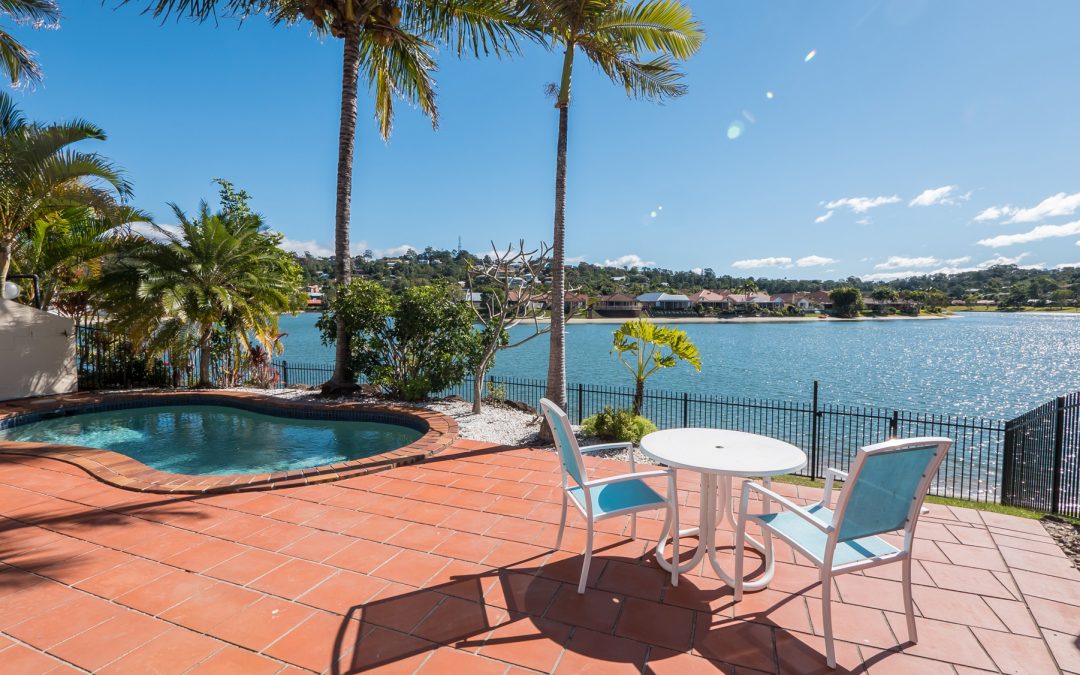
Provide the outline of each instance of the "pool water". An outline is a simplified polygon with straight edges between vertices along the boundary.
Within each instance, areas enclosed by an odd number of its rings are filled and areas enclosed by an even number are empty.
[[[116,451],[163,472],[195,475],[258,474],[321,466],[375,455],[410,444],[423,436],[420,431],[401,425],[362,421],[288,418],[214,405],[185,405],[134,408],[79,414],[54,418],[0,430],[0,440],[68,444]]]

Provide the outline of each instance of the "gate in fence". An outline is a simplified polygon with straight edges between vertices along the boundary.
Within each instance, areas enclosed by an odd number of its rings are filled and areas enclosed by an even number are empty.
[[[1060,397],[1005,423],[1001,503],[1080,518],[1080,391]]]

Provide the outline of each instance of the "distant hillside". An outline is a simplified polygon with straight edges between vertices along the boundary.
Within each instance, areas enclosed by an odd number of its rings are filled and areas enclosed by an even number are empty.
[[[1014,265],[1004,265],[950,275],[940,274],[917,276],[886,283],[863,281],[857,277],[835,280],[797,280],[715,275],[710,268],[699,272],[670,270],[658,268],[622,269],[582,263],[568,267],[568,285],[590,295],[601,295],[619,292],[638,294],[651,291],[676,290],[691,292],[703,289],[721,290],[739,288],[749,280],[770,294],[828,289],[851,285],[868,294],[878,287],[889,286],[899,291],[937,290],[956,300],[990,299],[1005,305],[1027,305],[1033,301],[1063,305],[1075,304],[1080,295],[1080,267],[1052,270],[1022,269]],[[466,279],[467,260],[477,258],[467,251],[436,250],[430,247],[421,252],[412,251],[401,257],[376,259],[369,255],[353,258],[355,274],[378,280],[393,289],[438,281],[458,282]],[[309,255],[297,256],[308,283],[325,283],[333,275],[333,259]]]

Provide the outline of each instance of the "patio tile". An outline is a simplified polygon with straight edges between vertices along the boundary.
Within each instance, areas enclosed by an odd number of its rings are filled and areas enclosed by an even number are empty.
[[[247,545],[271,551],[277,551],[303,538],[310,532],[309,528],[287,523],[273,523],[267,527],[241,537],[237,541]]]
[[[40,649],[45,650],[92,627],[117,616],[127,610],[90,595],[82,595],[34,617],[4,629],[7,634]]]
[[[1066,672],[1080,673],[1080,645],[1076,634],[1078,630],[1074,630],[1066,632],[1060,632],[1049,630],[1043,631],[1048,646],[1056,660],[1059,667]]]
[[[207,632],[219,623],[227,620],[240,613],[243,609],[262,597],[258,592],[221,583],[217,583],[210,587],[197,593],[186,600],[159,614],[161,618],[201,632]]]
[[[251,582],[247,587],[267,593],[291,599],[295,599],[314,586],[323,581],[336,572],[333,567],[318,564],[307,561],[292,559]]]
[[[116,601],[122,604],[152,615],[156,615],[206,589],[216,584],[214,580],[181,571],[174,571],[119,596]]]
[[[818,673],[822,675],[838,675],[842,673],[865,673],[866,669],[858,647],[850,643],[838,640],[834,644],[837,666],[836,670],[828,668],[826,661],[825,643],[822,637],[793,632],[776,630],[776,648],[778,671],[781,675],[812,675]]]
[[[242,585],[246,584],[263,575],[287,561],[287,557],[258,549],[249,549],[207,570],[206,575],[219,579]]]
[[[228,645],[203,661],[187,672],[187,675],[233,675],[239,673],[246,675],[272,675],[280,671],[282,664],[268,658],[234,646]]]
[[[280,552],[281,554],[313,561],[321,562],[343,549],[355,541],[354,538],[339,534],[307,528],[309,533],[304,537],[285,547]]]
[[[917,617],[916,624],[919,640],[918,644],[911,644],[908,640],[905,617],[900,614],[888,613],[887,618],[895,633],[902,642],[902,649],[905,653],[945,662],[987,670],[996,670],[992,660],[967,626]]]
[[[554,599],[544,616],[549,619],[567,624],[610,633],[625,603],[622,596],[589,588],[585,594],[578,594],[575,586],[563,585],[559,589]]]
[[[345,571],[340,571],[298,598],[299,602],[338,614],[345,614],[363,605],[389,584],[385,580]]]
[[[643,669],[647,652],[647,644],[586,629],[576,629],[566,644],[565,650],[555,671],[556,674],[597,673],[640,673]]]
[[[401,550],[398,554],[373,570],[372,574],[385,579],[415,586],[421,586],[448,563],[448,559],[443,557],[411,550]]]
[[[43,653],[20,644],[14,644],[0,651],[0,662],[13,673],[42,673],[61,672],[66,666],[62,662]]]
[[[344,661],[342,671],[347,673],[368,672],[366,671],[413,673],[422,662],[431,657],[433,652],[437,649],[437,645],[412,636],[380,628],[376,628],[364,634]]]
[[[640,642],[659,646],[678,651],[685,651],[691,648],[695,615],[693,611],[678,607],[659,604],[631,597],[626,599],[614,634]]]
[[[998,616],[981,596],[967,593],[923,586],[913,586],[912,592],[917,609],[921,615],[930,618],[1004,631],[1007,629]],[[893,611],[903,612],[902,605]]]
[[[644,599],[659,601],[666,585],[670,582],[670,575],[660,569],[650,566],[632,564],[619,561],[608,561],[597,583],[597,587],[604,590],[636,596]]]
[[[454,534],[454,530],[420,523],[412,523],[385,542],[400,548],[406,548],[422,552],[430,552],[448,539]]]
[[[759,591],[744,593],[742,601],[731,608],[732,616],[737,619],[772,625],[791,630],[813,634],[807,602],[820,604],[820,600],[813,598],[808,599],[801,595],[764,589]],[[733,594],[727,596],[729,603],[733,603]]]
[[[1000,553],[995,549],[963,544],[954,544],[938,542],[937,546],[953,564],[977,568],[985,570],[1006,571],[1007,566]]]
[[[694,640],[694,652],[703,657],[768,672],[775,672],[775,650],[773,634],[773,628],[757,623],[727,619],[719,619],[713,615],[697,613]]]
[[[173,570],[169,566],[139,558],[134,559],[78,582],[75,587],[100,596],[111,599],[131,589],[163,576]]]
[[[1011,548],[1002,548],[1002,555],[1010,568],[1030,571],[1052,576],[1075,580],[1080,579],[1080,574],[1072,565],[1068,558],[1064,557],[1060,550],[1053,555],[1030,551]]]
[[[392,546],[372,541],[353,539],[351,544],[325,559],[325,564],[362,573],[369,573],[385,563],[396,555],[400,549]]]
[[[903,588],[902,583],[854,574],[845,574],[834,578],[840,597],[844,603],[859,605],[880,609],[900,612],[904,612],[903,595]]]
[[[1043,641],[1039,639],[1016,635],[998,633],[979,628],[972,628],[974,633],[1002,672],[1021,674],[1051,673],[1056,669],[1056,665]]]
[[[675,652],[657,647],[653,647],[650,651],[645,671],[651,675],[686,675],[690,673],[709,673],[717,675],[736,675],[736,666],[706,659],[696,654],[681,652]],[[759,674],[764,671],[756,671],[746,668],[742,668],[738,672],[750,675]]]
[[[1012,575],[1024,595],[1044,598],[1080,607],[1080,580],[1071,580],[1048,576],[1023,570],[1013,570]]]
[[[1013,595],[990,571],[933,562],[923,561],[923,567],[939,587],[952,590],[981,595],[999,597],[1007,599],[1014,599]]]
[[[104,674],[115,675],[126,673],[141,675],[147,673],[177,673],[184,672],[220,649],[223,644],[216,640],[183,628],[174,627],[114,662],[100,672]]]
[[[534,670],[551,673],[563,652],[563,646],[570,634],[570,629],[563,624],[540,619],[519,619],[495,628],[486,637],[478,654]]]
[[[87,670],[96,671],[120,657],[130,652],[172,628],[168,623],[130,611],[94,627],[74,637],[51,648],[50,653]]]
[[[437,607],[447,596],[437,591],[429,589],[420,589],[396,583],[390,583],[359,609],[358,618],[363,624],[373,624],[408,634]]]
[[[434,675],[442,675],[448,673],[467,673],[471,675],[500,675],[506,672],[507,668],[506,664],[455,649],[442,649],[433,653],[416,672]]]
[[[350,658],[360,636],[358,623],[341,616],[317,612],[265,649],[263,654],[307,669],[321,672],[330,669],[334,663]]]
[[[480,638],[498,624],[503,612],[498,608],[456,597],[444,596],[435,608],[421,618],[420,622],[409,632],[415,636],[438,644],[455,645]]]
[[[535,616],[543,616],[550,605],[560,587],[559,582],[533,575],[515,572],[503,571],[497,574],[497,581],[484,596],[485,603],[515,612]]]
[[[1042,627],[1061,632],[1076,632],[1080,637],[1080,606],[1072,605],[1032,596],[1027,598],[1028,605],[1038,625]]]
[[[1041,637],[1037,626],[1027,605],[1022,602],[989,597],[984,599],[998,617],[1011,633],[1036,637]]]
[[[440,555],[472,562],[479,562],[485,559],[499,544],[499,540],[484,537],[466,532],[452,532],[452,534],[434,547],[433,552]]]
[[[242,609],[229,620],[215,627],[213,634],[222,639],[242,646],[255,651],[261,651],[301,623],[315,614],[316,610],[273,597],[264,597]]]
[[[897,646],[897,641],[883,611],[871,608],[834,602],[832,608],[833,635],[836,639],[862,645],[887,649]],[[807,603],[815,635],[823,635],[822,610],[822,603],[812,601]],[[906,633],[902,633],[902,639],[906,639]]]
[[[246,547],[232,541],[208,538],[206,541],[162,560],[163,564],[195,572],[203,572],[248,550]]]
[[[873,675],[908,675],[915,672],[921,675],[954,675],[955,671],[952,665],[945,662],[928,659],[897,651],[887,650],[879,650],[865,646],[859,648],[866,668]]]

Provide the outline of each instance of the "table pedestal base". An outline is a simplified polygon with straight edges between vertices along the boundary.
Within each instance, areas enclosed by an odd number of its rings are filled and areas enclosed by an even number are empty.
[[[719,578],[729,585],[734,586],[735,580],[723,570],[716,558],[716,527],[727,520],[735,532],[737,515],[732,507],[732,477],[701,472],[701,482],[700,527],[678,531],[681,537],[698,535],[699,544],[692,559],[682,564],[678,564],[678,552],[674,552],[671,561],[667,557],[666,551],[671,523],[666,521],[656,548],[657,559],[662,568],[670,572],[674,565],[678,565],[678,574],[692,571],[706,556]],[[747,535],[745,543],[765,556],[765,570],[761,577],[751,582],[744,582],[743,590],[751,591],[766,588],[773,576],[775,569],[771,535],[765,531],[763,543]],[[763,480],[765,487],[771,487],[771,480],[767,477]],[[764,508],[768,512],[769,500],[765,497]],[[744,542],[734,542],[737,547]]]

